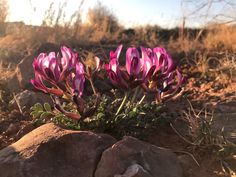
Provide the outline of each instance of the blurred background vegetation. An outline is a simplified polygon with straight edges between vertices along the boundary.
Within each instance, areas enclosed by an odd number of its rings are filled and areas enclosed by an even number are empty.
[[[77,49],[81,48],[94,50],[96,55],[96,48],[102,48],[106,53],[112,48],[121,43],[127,46],[132,45],[142,45],[151,47],[158,46],[166,47],[171,54],[180,61],[187,61],[188,63],[195,64],[202,70],[207,71],[207,62],[203,57],[215,52],[217,53],[229,51],[234,54],[236,47],[236,38],[235,13],[221,12],[212,15],[211,11],[215,4],[229,7],[231,9],[236,9],[236,2],[228,0],[181,0],[180,3],[182,16],[177,27],[165,28],[156,24],[137,25],[133,27],[126,27],[119,22],[119,17],[110,9],[98,1],[93,7],[88,9],[86,22],[82,20],[84,0],[80,1],[77,8],[68,19],[66,8],[68,1],[62,0],[59,6],[55,6],[53,2],[44,5],[48,7],[44,14],[42,24],[37,26],[30,25],[23,22],[8,22],[9,8],[8,0],[0,0],[0,65],[2,69],[14,67],[20,60],[26,56],[31,55],[36,51],[43,51],[39,48],[44,44],[48,44],[50,49],[50,44],[60,45],[65,44]],[[190,27],[185,24],[190,21],[194,24],[195,19],[201,20],[203,25],[196,27]],[[233,59],[228,62],[232,68]],[[31,7],[35,10],[38,7]]]
[[[53,2],[48,5],[48,9],[45,11],[44,18],[40,26],[33,26],[24,24],[24,22],[6,22],[7,18],[9,6],[7,0],[0,0],[0,47],[13,47],[18,48],[19,46],[26,51],[33,47],[38,46],[43,43],[49,42],[58,44],[65,43],[77,45],[115,44],[124,43],[128,45],[130,44],[147,45],[151,47],[158,45],[165,45],[175,52],[175,50],[187,52],[193,49],[201,49],[203,48],[208,50],[221,49],[236,50],[236,37],[235,22],[236,18],[234,14],[230,16],[227,14],[216,14],[213,16],[210,15],[210,8],[216,3],[222,3],[222,6],[229,6],[234,9],[236,6],[233,1],[221,0],[203,0],[199,1],[191,0],[180,0],[182,9],[182,19],[179,25],[174,28],[168,29],[155,25],[137,25],[133,28],[126,28],[119,23],[119,16],[117,16],[107,7],[100,2],[98,3],[88,10],[86,22],[82,22],[82,9],[84,2],[83,0],[79,2],[77,10],[71,15],[70,20],[66,20],[66,14],[67,0],[63,0],[57,8]],[[193,21],[197,18],[200,18],[205,24],[198,28],[190,28],[185,26],[187,20]],[[186,7],[185,8],[186,4],[191,4]]]

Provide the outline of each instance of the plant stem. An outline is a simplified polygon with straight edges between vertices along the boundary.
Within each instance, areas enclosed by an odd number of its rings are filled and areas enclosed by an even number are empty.
[[[90,77],[89,81],[92,88],[94,94],[97,95],[97,93],[92,80]]]
[[[122,108],[123,108],[126,101],[128,97],[128,93],[126,92],[122,102],[119,107],[115,115],[117,116],[120,112]]]
[[[131,100],[131,102],[132,104],[135,100],[137,96],[139,89],[139,88],[138,86],[135,90],[135,91]]]
[[[143,101],[145,99],[146,95],[144,94],[140,101],[139,100],[138,105],[140,105]]]

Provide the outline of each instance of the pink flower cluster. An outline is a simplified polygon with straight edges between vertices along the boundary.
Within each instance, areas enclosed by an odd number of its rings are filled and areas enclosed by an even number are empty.
[[[64,92],[71,94],[77,94],[81,96],[83,92],[85,79],[84,74],[84,67],[82,63],[78,61],[78,55],[68,48],[64,46],[61,49],[61,58],[59,54],[55,55],[55,52],[51,52],[47,55],[46,53],[42,53],[35,59],[33,63],[33,67],[35,72],[35,79],[31,79],[32,85],[37,89],[47,93],[53,94],[57,96],[63,96]]]
[[[158,102],[174,95],[180,91],[182,86],[186,79],[176,67],[171,57],[164,48],[157,47],[152,49],[148,48],[140,47],[140,50],[134,47],[128,48],[126,52],[126,63],[125,68],[119,65],[119,57],[123,46],[121,44],[115,51],[111,51],[109,63],[105,64],[105,69],[110,80],[113,85],[124,90],[131,90],[137,87],[141,87],[144,91],[144,94],[149,93],[154,93]],[[57,109],[73,118],[78,119],[80,118],[76,114],[68,113],[61,107],[58,98],[67,98],[75,102],[81,115],[83,114],[84,106],[84,102],[81,97],[83,93],[85,80],[88,79],[95,93],[97,93],[92,83],[92,79],[96,72],[103,68],[99,58],[95,56],[96,68],[93,70],[84,70],[84,66],[82,62],[80,62],[78,55],[69,48],[62,45],[60,53],[51,52],[48,54],[42,53],[33,61],[33,66],[35,73],[35,79],[31,79],[32,85],[37,89],[45,93],[48,93],[54,96],[54,102],[56,103]]]
[[[125,89],[131,89],[141,85],[143,89],[147,92],[152,92],[156,93],[157,100],[161,101],[162,97],[174,94],[179,91],[180,87],[183,85],[186,80],[179,71],[174,64],[173,60],[164,48],[157,47],[152,49],[148,48],[140,47],[141,55],[137,48],[131,47],[127,49],[126,54],[126,70],[122,70],[119,64],[119,56],[122,49],[122,44],[116,50],[110,52],[110,60],[108,64],[106,64],[106,69],[109,77],[112,83],[116,86]]]

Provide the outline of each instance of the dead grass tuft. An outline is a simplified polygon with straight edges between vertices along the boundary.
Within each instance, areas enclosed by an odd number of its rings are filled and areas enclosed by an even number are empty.
[[[205,39],[203,44],[205,48],[212,50],[231,50],[235,51],[236,49],[236,27],[235,25],[219,24],[219,25],[208,26],[208,30],[209,31]]]

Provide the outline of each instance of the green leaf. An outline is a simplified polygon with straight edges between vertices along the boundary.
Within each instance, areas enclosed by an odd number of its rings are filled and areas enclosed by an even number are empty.
[[[35,118],[40,117],[43,112],[44,111],[33,111],[29,114],[31,115]]]
[[[59,114],[55,116],[54,119],[60,120],[61,119],[65,118],[65,116],[63,114]]]
[[[52,115],[50,112],[44,112],[40,115],[40,119],[44,119]]]
[[[52,111],[51,107],[49,103],[44,103],[44,108],[47,112],[51,112]]]
[[[45,121],[41,119],[37,119],[34,121],[34,125],[37,126],[43,125],[45,122]]]
[[[37,102],[34,106],[34,110],[37,111],[43,111],[43,107],[42,104],[38,103]]]
[[[132,118],[136,116],[137,114],[137,112],[135,111],[130,111],[128,115],[131,119]]]
[[[139,111],[138,110],[137,107],[134,107],[132,111],[135,112]]]
[[[119,121],[125,118],[126,116],[126,114],[122,114],[124,113],[117,115],[114,119],[115,122]]]
[[[148,107],[149,109],[149,103],[148,105],[147,103],[143,105],[143,108],[147,109]]]
[[[160,111],[162,107],[161,106],[157,106],[155,109],[156,112],[159,112]]]
[[[104,113],[98,113],[97,115],[97,119],[100,119],[104,117],[105,116]]]
[[[34,117],[35,117],[35,116],[37,113],[37,111],[33,111],[29,114]]]

